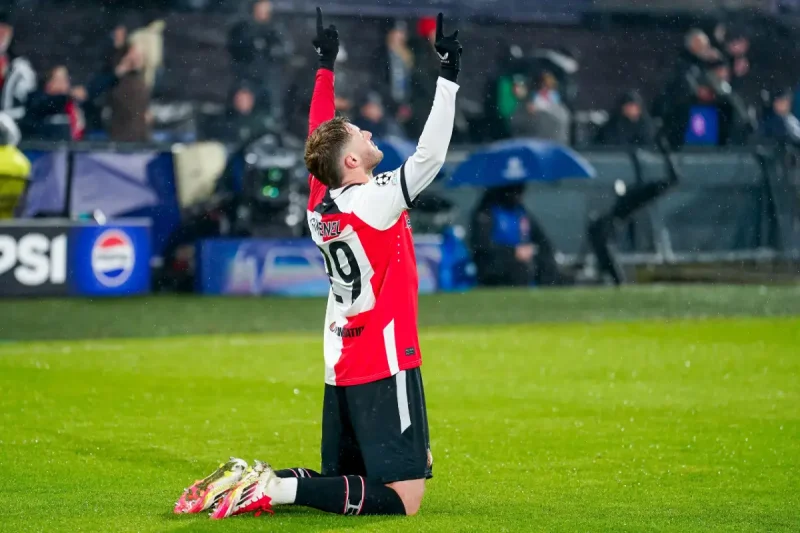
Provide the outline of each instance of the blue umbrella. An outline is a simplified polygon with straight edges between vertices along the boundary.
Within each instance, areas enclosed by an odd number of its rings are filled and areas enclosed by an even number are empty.
[[[491,144],[487,149],[475,152],[456,168],[449,182],[450,187],[465,186],[497,187],[532,181],[541,181],[550,182],[568,178],[595,178],[595,171],[591,164],[577,153],[569,148],[554,142],[530,139],[516,139]]]
[[[375,174],[394,170],[398,168],[414,153],[416,146],[414,143],[398,137],[391,136],[374,142],[384,154],[384,160],[375,168]]]

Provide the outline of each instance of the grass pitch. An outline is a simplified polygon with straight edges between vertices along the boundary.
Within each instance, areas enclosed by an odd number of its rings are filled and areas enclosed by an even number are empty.
[[[71,306],[114,309],[118,320],[127,312],[127,326],[113,331],[143,338],[9,342],[0,346],[0,531],[140,531],[543,531],[800,531],[800,319],[788,317],[602,322],[603,314],[581,315],[612,296],[626,302],[609,310],[610,319],[681,314],[649,306],[653,290],[614,293],[581,292],[487,293],[452,298],[494,299],[498,320],[456,326],[434,317],[438,299],[423,301],[423,316],[438,326],[423,328],[422,345],[435,466],[420,516],[407,519],[329,516],[311,510],[279,508],[274,517],[240,517],[213,523],[204,516],[173,516],[170,509],[183,488],[229,455],[267,460],[277,467],[318,466],[322,383],[321,338],[315,333],[245,333],[148,338],[139,313],[179,304],[154,299],[128,303],[24,302],[4,324],[4,338],[34,338],[31,324],[14,326],[39,308],[39,337],[80,337],[96,328],[96,316],[75,313],[48,327],[42,317]],[[588,322],[501,324],[513,311],[497,306],[497,299],[526,298],[532,308],[550,299],[569,299],[576,307],[574,318]],[[209,300],[183,299],[184,316],[173,313],[170,331],[152,329],[158,336],[221,326],[199,319]],[[693,289],[708,305],[691,304],[685,313],[716,314],[716,300],[727,291],[749,302],[751,289]],[[774,314],[795,314],[794,302],[770,291]],[[318,301],[307,301],[308,320],[318,332],[322,310]],[[224,329],[249,331],[258,317],[244,316]],[[454,308],[453,323],[489,311]],[[752,308],[724,299],[719,306],[737,315]],[[254,306],[253,301],[214,301],[215,305]],[[678,290],[662,290],[663,301],[678,300]],[[556,312],[542,317],[570,320]],[[536,319],[523,308],[523,320]]]

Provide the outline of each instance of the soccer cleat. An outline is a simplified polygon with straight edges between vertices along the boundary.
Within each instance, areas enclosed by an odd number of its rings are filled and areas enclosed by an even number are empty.
[[[270,484],[277,479],[270,465],[256,460],[254,465],[230,491],[226,493],[209,517],[213,519],[221,519],[236,515],[254,512],[257,517],[263,512],[273,514],[271,503],[272,499],[267,493]]]
[[[176,504],[174,510],[175,514],[194,513],[199,513],[216,505],[229,490],[241,480],[248,467],[247,463],[241,459],[231,457],[229,461],[220,465],[215,471],[205,478],[196,482],[186,489]]]

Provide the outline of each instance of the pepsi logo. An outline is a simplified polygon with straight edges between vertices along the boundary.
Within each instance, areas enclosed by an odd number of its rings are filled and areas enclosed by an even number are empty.
[[[133,271],[135,263],[135,252],[133,244],[126,233],[115,228],[104,232],[96,239],[92,249],[91,258],[91,266],[96,279],[103,285],[107,287],[117,287],[125,283],[129,278]]]

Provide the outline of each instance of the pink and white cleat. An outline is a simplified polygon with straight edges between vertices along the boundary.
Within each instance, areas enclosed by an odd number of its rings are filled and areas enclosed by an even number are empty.
[[[174,508],[175,514],[194,513],[199,513],[211,508],[220,501],[225,494],[241,480],[248,467],[247,463],[241,459],[231,457],[229,461],[220,465],[214,472],[205,478],[197,481],[184,491]]]
[[[273,514],[271,503],[272,499],[267,492],[271,484],[278,481],[270,465],[256,460],[253,465],[236,485],[226,493],[209,517],[213,519],[221,519],[236,515],[254,512],[257,517],[263,512]]]

